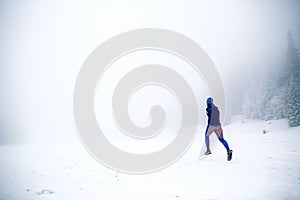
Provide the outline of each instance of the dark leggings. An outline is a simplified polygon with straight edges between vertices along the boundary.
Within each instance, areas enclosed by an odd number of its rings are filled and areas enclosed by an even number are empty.
[[[222,137],[220,137],[220,135],[215,132],[220,142],[223,144],[227,151],[231,150],[230,149],[228,144],[226,140]],[[209,136],[206,136],[207,133],[209,128],[209,125],[208,125],[205,132],[205,141],[207,150],[211,151],[210,150],[209,143]]]

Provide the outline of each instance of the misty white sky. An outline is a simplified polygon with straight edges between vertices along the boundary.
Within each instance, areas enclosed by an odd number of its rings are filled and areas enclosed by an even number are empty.
[[[75,2],[69,1],[54,1],[42,2],[26,0],[22,1],[0,2],[0,39],[1,43],[0,52],[0,87],[1,103],[0,107],[1,115],[0,143],[8,138],[39,142],[44,140],[63,141],[68,141],[76,135],[72,115],[72,99],[73,89],[77,74],[83,62],[89,54],[93,50],[104,41],[117,34],[137,28],[158,28],[169,29],[184,34],[199,44],[213,60],[224,82],[227,98],[231,101],[249,79],[256,77],[270,67],[280,67],[284,61],[284,55],[286,47],[286,35],[288,30],[292,31],[298,47],[300,43],[300,25],[298,19],[300,19],[300,1],[293,0],[271,1],[200,1],[194,0],[176,1],[172,0],[162,1],[157,0],[147,1],[130,0],[88,1]]]

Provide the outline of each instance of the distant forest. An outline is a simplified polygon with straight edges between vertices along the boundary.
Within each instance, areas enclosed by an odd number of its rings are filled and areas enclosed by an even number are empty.
[[[244,96],[242,106],[242,112],[245,118],[267,120],[287,118],[290,127],[299,126],[300,124],[300,52],[295,43],[292,32],[288,32],[287,37],[287,48],[285,58],[285,63],[279,71],[269,71],[268,76],[260,83],[253,82],[246,90]]]

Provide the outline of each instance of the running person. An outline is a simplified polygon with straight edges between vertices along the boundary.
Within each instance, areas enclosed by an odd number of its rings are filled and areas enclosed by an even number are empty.
[[[215,132],[219,140],[224,146],[226,148],[228,157],[227,160],[230,161],[232,157],[232,150],[230,150],[229,146],[225,139],[223,137],[223,132],[220,121],[220,113],[217,106],[215,106],[213,102],[213,98],[209,97],[206,102],[207,104],[206,113],[208,117],[208,123],[207,128],[205,134],[205,141],[207,150],[205,154],[206,155],[212,154],[211,153],[209,145],[209,136],[214,132]]]

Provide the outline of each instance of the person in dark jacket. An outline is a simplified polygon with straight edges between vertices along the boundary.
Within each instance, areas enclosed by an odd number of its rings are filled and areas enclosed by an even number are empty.
[[[206,155],[212,154],[211,153],[209,145],[209,136],[213,133],[215,132],[219,140],[224,146],[226,148],[228,157],[228,161],[230,161],[232,157],[232,151],[229,147],[228,143],[227,142],[224,138],[223,136],[223,132],[220,121],[220,113],[217,106],[214,105],[212,97],[209,97],[206,102],[207,104],[206,113],[208,117],[208,123],[207,128],[205,134],[205,141],[207,150],[205,154]]]

